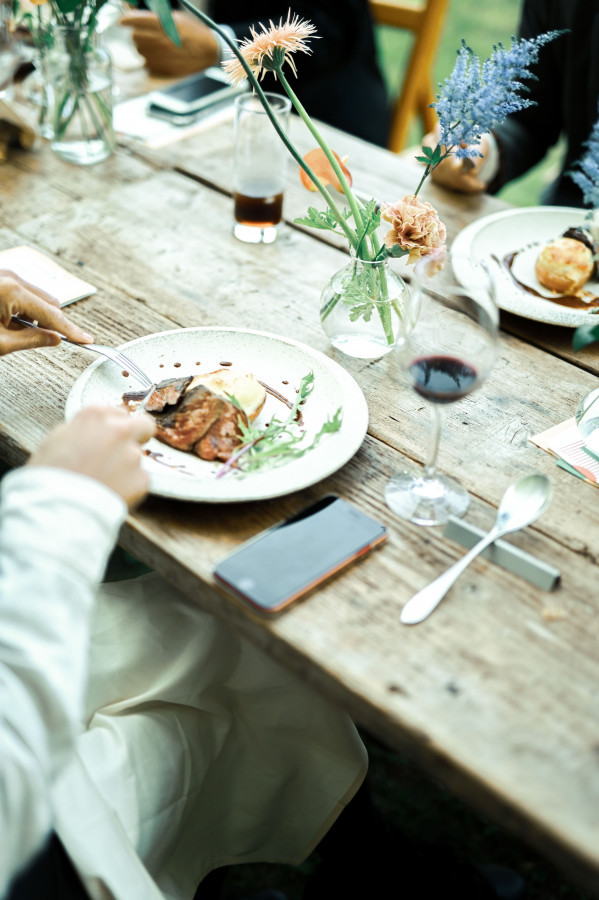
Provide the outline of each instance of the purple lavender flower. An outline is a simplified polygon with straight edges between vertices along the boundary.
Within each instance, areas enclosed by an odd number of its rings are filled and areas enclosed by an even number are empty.
[[[579,186],[582,192],[585,205],[595,209],[599,208],[599,118],[593,128],[589,139],[584,145],[588,151],[575,164],[573,171],[569,173],[574,182]]]
[[[511,46],[507,49],[500,43],[494,46],[492,56],[482,64],[469,46],[463,40],[453,71],[440,87],[436,103],[432,104],[439,118],[440,130],[440,144],[455,152],[456,157],[466,158],[481,155],[476,146],[485,132],[489,132],[503,121],[509,115],[534,103],[521,94],[529,90],[524,81],[537,78],[528,68],[537,61],[540,48],[564,32],[551,31],[532,39],[512,39]]]

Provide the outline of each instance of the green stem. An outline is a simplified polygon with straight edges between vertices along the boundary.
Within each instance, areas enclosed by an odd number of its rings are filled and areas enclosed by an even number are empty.
[[[187,0],[180,0],[182,5],[223,39],[241,64],[253,88],[264,108],[277,133],[292,156],[314,183],[328,204],[351,244],[356,248],[357,240],[355,234],[349,226],[325,186],[306,163],[293,146],[276,118],[260,85],[250,68],[235,44],[230,38],[228,34],[203,12],[197,9]]]
[[[317,129],[294,92],[281,69],[277,69],[277,74],[283,87],[290,98],[296,110],[325,154],[337,177],[347,199],[357,228],[361,225],[362,219],[359,206],[344,173],[330,148]],[[355,249],[360,250],[363,242]]]
[[[387,342],[390,346],[394,344],[394,338],[392,324],[391,313],[388,302],[377,308],[385,334]],[[381,293],[384,301],[388,301],[389,297],[388,286],[384,262],[381,261],[379,272],[381,287]],[[377,233],[373,231],[372,238],[374,259],[378,260],[381,249]],[[392,305],[401,320],[402,314],[396,299],[393,299]]]
[[[429,163],[426,165],[425,170],[415,191],[413,196],[417,196],[421,188],[426,180],[436,167],[448,157],[453,154],[455,147],[453,146],[446,148],[445,152],[433,166]],[[439,146],[437,144],[436,150]]]

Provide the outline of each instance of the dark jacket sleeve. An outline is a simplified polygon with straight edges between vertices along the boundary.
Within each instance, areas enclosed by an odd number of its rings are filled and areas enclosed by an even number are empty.
[[[566,36],[562,35],[541,49],[538,62],[531,70],[534,74],[534,79],[526,82],[529,89],[524,95],[535,104],[507,118],[495,131],[501,153],[501,170],[492,187],[496,190],[507,182],[527,171],[543,158],[549,148],[557,142],[563,126],[561,112],[562,77],[564,69]],[[525,0],[519,30],[519,37],[529,39],[553,29],[562,27],[563,19],[555,0]]]
[[[551,30],[564,30],[563,34],[541,49],[538,63],[533,69],[536,79],[528,83],[531,91],[526,95],[535,103],[507,119],[496,131],[501,153],[501,170],[489,190],[494,191],[512,179],[526,172],[544,157],[561,135],[564,139],[565,149],[561,170],[554,183],[544,192],[543,203],[583,206],[582,194],[570,177],[573,165],[582,157],[585,144],[598,117],[599,81],[599,0],[525,0],[520,27],[520,37],[530,38]]]

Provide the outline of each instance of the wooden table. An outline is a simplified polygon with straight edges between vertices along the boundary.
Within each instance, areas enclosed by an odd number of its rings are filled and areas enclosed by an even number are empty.
[[[60,162],[46,146],[34,153],[16,153],[0,171],[0,249],[25,242],[41,249],[98,286],[97,295],[71,307],[68,313],[100,342],[114,344],[166,329],[203,325],[250,327],[292,337],[334,357],[352,373],[369,401],[370,427],[363,445],[351,462],[322,484],[279,500],[217,506],[150,498],[122,529],[121,545],[344,708],[374,735],[406,754],[465,801],[510,828],[599,895],[599,609],[597,582],[599,492],[557,468],[553,459],[530,443],[529,437],[570,416],[581,396],[596,386],[599,356],[595,348],[573,355],[570,331],[503,315],[500,354],[488,384],[446,414],[439,467],[457,475],[473,496],[468,520],[487,529],[507,484],[530,469],[549,473],[556,488],[552,505],[538,523],[512,539],[518,546],[561,568],[561,585],[549,594],[479,558],[430,620],[415,628],[401,626],[398,615],[405,600],[464,553],[437,529],[423,529],[398,520],[384,505],[384,485],[405,460],[423,461],[429,440],[429,410],[401,383],[393,357],[373,363],[348,359],[329,349],[316,313],[323,284],[345,261],[339,246],[289,224],[274,246],[249,246],[232,239],[231,162],[232,126],[228,123],[155,153],[123,147],[103,165],[80,169]],[[389,543],[274,621],[264,621],[216,589],[211,572],[216,562],[245,539],[328,491],[336,491],[387,524]],[[0,414],[0,456],[19,465],[63,415],[65,400],[75,379],[91,361],[87,352],[68,347],[16,355],[1,361],[4,400]],[[339,155],[348,155],[356,186],[365,193],[394,200],[415,188],[416,166],[358,140],[327,130]],[[423,195],[435,204],[451,235],[473,219],[504,207],[497,199],[453,197],[429,185]],[[311,200],[291,172],[286,197],[286,219],[302,214]],[[298,122],[293,123],[303,150],[310,147]]]

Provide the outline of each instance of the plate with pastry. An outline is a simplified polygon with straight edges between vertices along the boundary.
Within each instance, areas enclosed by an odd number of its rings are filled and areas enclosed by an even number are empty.
[[[561,207],[529,207],[502,211],[479,219],[464,228],[452,243],[451,255],[492,261],[498,274],[498,306],[504,310],[532,320],[574,328],[588,321],[588,317],[599,313],[599,278],[597,270],[598,247],[588,227],[587,211],[579,208]]]
[[[215,327],[196,327],[157,333],[125,343],[119,347],[156,382],[150,392],[143,391],[128,372],[100,358],[78,378],[67,398],[65,414],[69,420],[83,407],[96,404],[125,405],[133,415],[141,408],[156,419],[156,434],[143,448],[144,464],[150,476],[150,492],[165,497],[202,502],[221,503],[268,499],[303,489],[331,475],[349,461],[363,442],[368,424],[368,408],[360,387],[344,368],[317,350],[290,339],[258,331]]]

